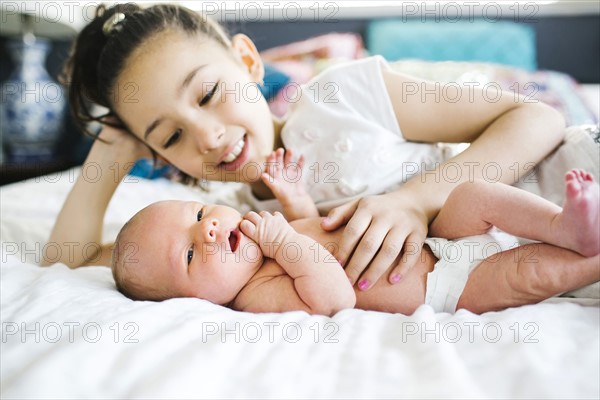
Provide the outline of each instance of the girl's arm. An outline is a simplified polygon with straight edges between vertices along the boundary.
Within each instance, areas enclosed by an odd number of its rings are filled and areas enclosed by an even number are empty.
[[[391,283],[396,283],[409,271],[419,257],[427,231],[427,226],[437,214],[452,189],[460,183],[475,179],[495,180],[505,183],[513,183],[554,149],[563,140],[565,123],[561,114],[549,106],[510,92],[497,91],[491,84],[486,87],[456,83],[445,85],[413,78],[406,75],[386,70],[383,78],[401,130],[408,140],[423,142],[471,142],[469,148],[455,157],[437,166],[435,170],[425,171],[407,182],[397,191],[382,195],[369,197],[335,208],[321,224],[324,229],[333,231],[347,222],[345,232],[335,257],[342,261],[352,282],[359,280],[359,288],[365,290],[372,286],[392,263],[396,264],[387,277]],[[444,169],[452,164],[452,180],[444,180]]]
[[[354,308],[356,301],[356,295],[343,270],[339,264],[326,249],[314,240],[298,233],[290,226],[280,213],[271,214],[263,211],[259,214],[251,212],[246,215],[240,226],[243,233],[259,244],[264,256],[275,260],[286,272],[293,281],[293,291],[289,284],[289,280],[274,278],[255,287],[251,299],[241,301],[244,310],[255,312],[279,312],[297,310],[304,310],[312,314],[332,315],[343,309]]]
[[[104,216],[110,200],[119,184],[137,159],[149,155],[146,146],[129,134],[108,126],[104,126],[100,136],[106,143],[99,140],[95,141],[82,167],[81,172],[67,198],[58,216],[48,242],[57,244],[60,254],[43,254],[41,266],[46,266],[58,262],[64,263],[72,269],[84,265],[110,265],[111,250],[112,245],[102,245],[102,230]]]

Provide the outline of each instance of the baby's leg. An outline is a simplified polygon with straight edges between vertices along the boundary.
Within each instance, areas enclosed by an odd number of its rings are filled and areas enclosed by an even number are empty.
[[[598,183],[594,182],[591,174],[581,170],[571,170],[566,175],[566,199],[561,212],[554,222],[553,231],[557,238],[556,245],[568,248],[587,256],[592,256],[600,253],[600,188]]]
[[[566,175],[566,201],[563,209],[536,195],[511,186],[499,183],[489,183],[482,181],[463,183],[453,190],[448,199],[430,226],[430,235],[451,239],[484,233],[494,226],[510,234],[571,249],[587,256],[591,256],[600,253],[600,189],[589,173],[573,170]]]
[[[523,246],[496,254],[483,261],[469,276],[467,283],[456,308],[464,308],[476,313],[480,313],[528,304],[536,303],[561,293],[585,286],[600,280],[600,256],[586,257],[566,249],[542,243],[536,243]]]

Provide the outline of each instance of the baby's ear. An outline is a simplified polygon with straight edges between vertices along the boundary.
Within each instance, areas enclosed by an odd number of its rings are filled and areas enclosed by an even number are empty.
[[[264,66],[261,57],[252,40],[247,36],[243,34],[237,34],[232,37],[232,47],[235,53],[239,56],[241,61],[255,82],[260,83],[263,81],[264,75]]]

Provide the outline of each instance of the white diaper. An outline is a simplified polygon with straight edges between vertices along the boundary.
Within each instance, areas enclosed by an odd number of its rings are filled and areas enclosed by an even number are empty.
[[[485,259],[499,252],[518,247],[519,243],[516,237],[494,229],[486,234],[466,237],[456,240],[449,240],[441,238],[428,238],[424,241],[438,259],[432,272],[428,274],[425,303],[431,305],[436,312],[443,312],[454,313],[459,299],[463,291],[470,273]]]

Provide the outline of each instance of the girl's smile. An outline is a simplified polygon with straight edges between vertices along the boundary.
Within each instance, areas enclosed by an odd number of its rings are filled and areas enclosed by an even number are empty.
[[[229,146],[228,147],[226,153],[222,156],[220,158],[217,165],[227,171],[234,171],[240,168],[248,160],[249,152],[249,145],[246,134],[239,141]]]

